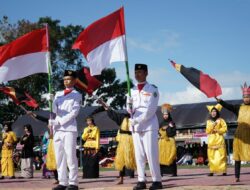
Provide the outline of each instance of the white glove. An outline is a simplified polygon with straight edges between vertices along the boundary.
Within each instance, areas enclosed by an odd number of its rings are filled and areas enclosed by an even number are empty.
[[[169,123],[169,127],[172,127],[175,126],[171,123]]]
[[[127,103],[129,104],[133,104],[133,98],[128,96],[127,99]]]
[[[133,119],[130,118],[129,121],[131,126],[133,126],[137,124],[137,121]]]
[[[48,100],[51,101],[55,100],[54,99],[54,95],[53,94],[49,94]]]
[[[51,126],[55,126],[60,125],[58,121],[53,119],[50,119],[49,122],[50,127]]]
[[[127,104],[128,110],[127,110],[131,115],[133,112],[133,98],[128,96],[127,99]]]

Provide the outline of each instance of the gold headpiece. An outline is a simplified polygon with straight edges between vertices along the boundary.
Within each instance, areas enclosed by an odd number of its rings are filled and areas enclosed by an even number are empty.
[[[169,104],[166,103],[161,106],[161,110],[162,114],[167,114],[172,111],[172,106]]]
[[[244,97],[245,96],[250,96],[250,85],[249,87],[245,81],[244,86],[241,86],[242,92]]]
[[[215,104],[217,105],[207,105],[207,108],[211,114],[213,108],[217,109],[219,112],[222,110],[222,106],[219,104]]]

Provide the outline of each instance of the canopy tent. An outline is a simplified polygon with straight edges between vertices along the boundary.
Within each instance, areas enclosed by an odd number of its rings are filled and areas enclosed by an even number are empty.
[[[205,103],[186,104],[178,105],[174,105],[173,110],[171,114],[174,121],[176,123],[177,129],[182,130],[186,129],[190,129],[205,128],[206,121],[209,115],[206,105],[212,105],[216,102],[207,102]],[[43,122],[35,120],[27,115],[22,115],[15,121],[12,127],[13,131],[19,136],[23,136],[23,125],[28,124],[28,123],[32,125],[35,136],[42,136],[47,129],[47,124]],[[94,115],[94,119],[96,124],[100,129],[102,131],[114,130],[120,127],[106,115],[108,114],[104,111],[105,112],[100,112]],[[77,118],[78,130],[79,133],[82,133],[83,129],[86,125],[85,121],[86,117],[90,115],[90,114],[99,107],[95,106],[88,106],[86,107],[82,107],[79,114]],[[221,117],[225,119],[227,123],[235,125],[237,120],[235,115],[227,110],[222,108]],[[49,117],[49,111],[36,111],[35,113],[42,116]],[[161,107],[158,107],[157,114],[160,123],[162,120]],[[233,104],[240,104],[241,102],[240,100],[228,101]],[[124,109],[119,111],[124,112]]]

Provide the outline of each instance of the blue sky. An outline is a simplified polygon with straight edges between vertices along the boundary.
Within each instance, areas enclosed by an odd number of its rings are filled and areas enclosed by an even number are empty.
[[[134,78],[133,71],[134,64],[138,62],[148,64],[149,68],[149,74],[148,81],[158,86],[160,93],[160,103],[167,102],[175,104],[201,102],[214,100],[208,98],[193,87],[178,72],[173,69],[167,60],[170,58],[187,67],[194,67],[201,70],[216,79],[221,84],[223,93],[221,97],[224,99],[241,99],[241,91],[240,86],[246,81],[250,84],[250,10],[250,1],[246,0],[153,0],[128,0],[124,1],[114,0],[78,0],[70,1],[48,0],[38,1],[24,0],[26,1],[10,0],[6,1],[0,0],[0,16],[7,15],[12,23],[23,18],[32,21],[37,21],[39,17],[49,16],[55,19],[59,19],[63,25],[72,24],[77,24],[86,26],[123,6],[125,9],[125,16],[127,43],[131,78]],[[125,80],[124,64],[116,63],[110,67],[115,67],[119,78]]]

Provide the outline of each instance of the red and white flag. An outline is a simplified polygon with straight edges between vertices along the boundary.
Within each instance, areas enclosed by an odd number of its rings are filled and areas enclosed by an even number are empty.
[[[90,25],[86,28],[80,34],[73,45],[72,49],[78,49],[82,52],[86,59],[89,65],[91,75],[100,75],[102,70],[108,66],[113,62],[127,61],[127,55],[125,34],[124,13],[124,9],[123,7],[118,10],[96,21]]]
[[[26,34],[6,45],[0,46],[0,83],[18,79],[37,73],[48,73],[48,67],[47,60],[48,52],[47,35],[46,28],[38,29]]]

